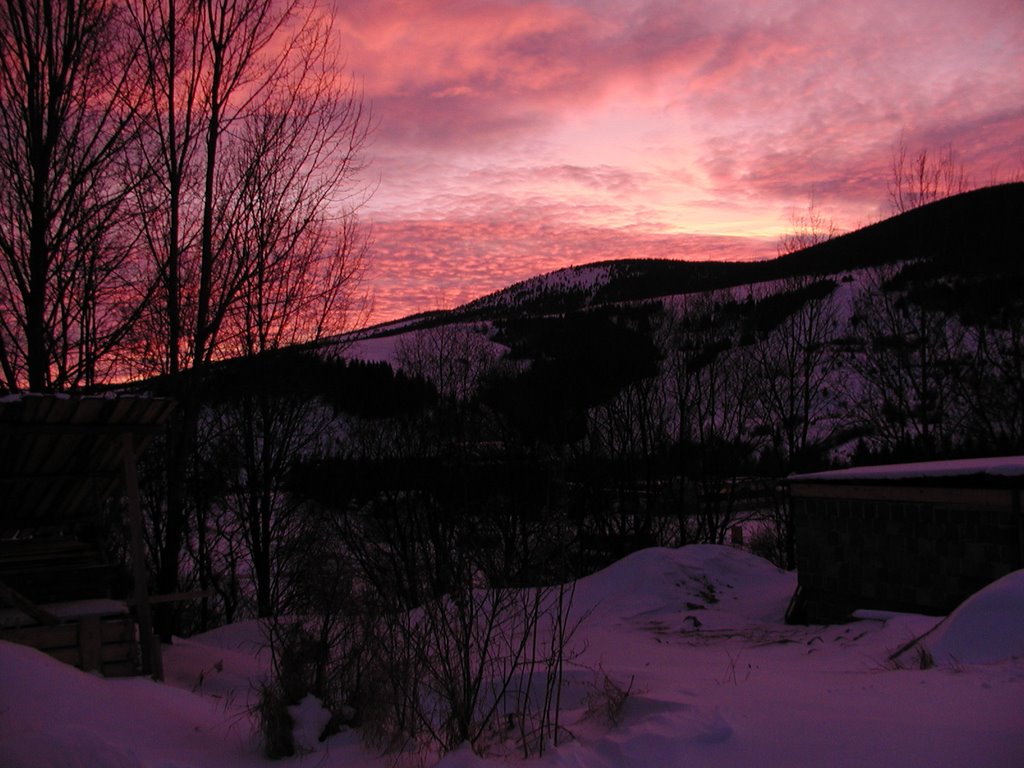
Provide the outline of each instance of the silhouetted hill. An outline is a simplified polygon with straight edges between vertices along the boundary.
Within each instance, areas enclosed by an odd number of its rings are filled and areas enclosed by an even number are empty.
[[[1009,266],[1024,253],[1024,183],[1014,183],[975,190],[931,203],[809,248],[763,264],[768,267],[805,274],[824,269],[839,271],[921,258],[932,259],[955,271],[985,272]]]
[[[1019,272],[1024,244],[1024,183],[1013,183],[975,190],[929,204],[810,247],[775,259],[751,262],[682,261],[651,259],[627,259],[601,262],[565,269],[527,280],[469,303],[451,312],[447,318],[431,318],[436,321],[491,319],[509,314],[536,314],[568,312],[596,305],[718,289],[803,275],[825,275],[911,260],[928,259],[934,273],[988,275]]]

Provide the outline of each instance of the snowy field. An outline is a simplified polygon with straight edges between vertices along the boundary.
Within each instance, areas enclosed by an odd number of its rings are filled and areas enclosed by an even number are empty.
[[[572,642],[580,654],[566,676],[564,723],[571,734],[541,759],[481,758],[464,749],[445,756],[439,764],[453,768],[519,764],[558,768],[614,768],[620,766],[933,766],[1024,766],[1024,571],[1012,574],[969,600],[944,622],[922,616],[879,614],[842,626],[790,627],[782,621],[796,578],[751,555],[725,547],[693,546],[642,551],[578,583],[574,606],[583,620]],[[166,684],[140,679],[105,680],[64,666],[28,648],[0,643],[0,763],[4,768],[101,766],[163,768],[268,766],[252,733],[247,704],[263,671],[257,625],[248,622],[178,642],[165,650]],[[315,745],[315,751],[277,763],[286,766],[424,766],[435,762],[423,756],[378,755],[363,748],[356,733],[344,732]],[[610,713],[601,694],[606,676],[628,693],[620,710]],[[894,662],[890,655],[925,632],[929,635]],[[933,656],[937,666],[920,670],[922,656]]]

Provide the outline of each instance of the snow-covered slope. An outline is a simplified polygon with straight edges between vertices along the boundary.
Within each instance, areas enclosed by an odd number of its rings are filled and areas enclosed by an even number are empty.
[[[995,664],[1011,659],[1024,659],[1024,569],[1004,576],[969,598],[951,614],[900,657],[913,659],[918,647],[927,653],[926,658],[937,665],[956,667],[963,664]],[[1024,701],[1020,710],[1024,717]]]
[[[957,665],[906,671],[887,661],[893,651],[936,625],[936,618],[898,615],[831,627],[790,627],[781,622],[795,579],[756,557],[725,547],[693,546],[641,551],[576,584],[573,608],[580,623],[572,642],[577,654],[567,672],[563,721],[571,736],[532,765],[556,768],[643,766],[986,766],[1024,766],[1024,661],[1005,652],[970,657],[991,663],[975,664],[959,656]],[[268,765],[252,736],[247,704],[253,681],[263,675],[259,627],[251,622],[180,642],[167,649],[168,684],[143,680],[103,680],[66,667],[30,649],[0,643],[0,763],[6,768],[61,766],[179,767]],[[951,638],[976,650],[1019,628],[1024,582],[1017,573],[970,600],[929,638],[937,660]],[[282,764],[323,766],[391,766],[396,758],[365,751],[355,733],[347,731],[319,745],[317,753]],[[509,758],[480,758],[464,748],[442,759],[443,766],[502,766]],[[603,695],[606,680],[628,693],[620,709],[611,712]]]
[[[570,301],[577,296],[583,306],[590,302],[601,288],[609,283],[616,271],[616,263],[606,262],[561,269],[522,281],[487,296],[479,298],[460,308],[464,313],[486,310],[506,310],[521,306],[526,306],[547,300],[562,303]]]

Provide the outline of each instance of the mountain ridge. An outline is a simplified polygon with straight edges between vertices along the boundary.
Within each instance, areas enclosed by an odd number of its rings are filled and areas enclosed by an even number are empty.
[[[509,314],[545,314],[571,312],[617,302],[641,301],[682,294],[702,292],[795,277],[827,275],[927,258],[940,270],[979,275],[992,268],[1018,270],[1014,254],[1024,254],[1024,229],[1013,224],[1024,220],[1024,181],[979,188],[915,208],[797,251],[765,260],[730,262],[706,260],[694,261],[629,257],[570,266],[522,280],[454,308],[420,313],[362,330],[361,336],[381,335],[456,322],[490,321]]]

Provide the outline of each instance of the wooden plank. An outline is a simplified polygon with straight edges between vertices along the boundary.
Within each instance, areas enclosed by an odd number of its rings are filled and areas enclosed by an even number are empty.
[[[131,550],[134,586],[134,596],[139,624],[139,638],[142,654],[142,671],[157,680],[163,680],[163,672],[159,641],[154,635],[147,588],[147,578],[141,509],[140,504],[136,462],[135,441],[131,434],[125,433],[122,438],[122,457],[124,468],[125,492],[131,535]]]
[[[15,540],[8,539],[0,540],[0,557],[5,560],[10,559],[50,557],[61,557],[79,555],[85,553],[92,554],[96,552],[96,547],[88,543],[71,539],[55,539],[32,538]]]
[[[856,485],[820,483],[793,483],[790,490],[791,496],[797,498],[844,499],[855,500],[942,504],[962,508],[980,507],[1009,508],[1012,501],[1012,491],[1004,489],[977,489],[879,485]]]
[[[23,473],[17,475],[9,474],[0,474],[0,484],[14,485],[49,484],[55,483],[76,482],[81,479],[81,473],[63,472],[45,472]],[[106,481],[116,481],[118,477],[117,471],[98,470],[94,473],[96,478]]]
[[[85,655],[80,647],[76,646],[37,649],[55,659],[85,671],[99,671],[109,676],[108,668],[114,668],[114,676],[125,676],[138,674],[137,647],[135,643],[106,643],[96,646],[89,656]]]
[[[69,602],[79,600],[106,597],[109,592],[109,584],[111,567],[101,563],[86,563],[70,562],[62,566],[55,565],[48,567],[41,565],[34,568],[27,565],[20,568],[0,569],[0,576],[8,585],[36,604]]]
[[[147,598],[149,605],[176,602],[180,602],[213,598],[217,595],[214,590],[197,590],[195,591],[174,593],[163,595],[154,595]],[[127,600],[127,604],[134,607],[136,603],[135,597]]]
[[[55,625],[22,627],[0,630],[0,640],[36,647],[42,649],[78,646],[78,629],[75,623],[60,623]],[[99,621],[100,640],[104,643],[135,642],[135,630],[134,621],[130,618],[126,617],[122,619]]]
[[[102,642],[105,644],[109,643],[126,642],[135,643],[135,623],[133,619],[127,617],[119,620],[106,620],[101,622],[100,629]]]
[[[36,626],[5,630],[0,631],[0,640],[31,646],[44,651],[53,648],[70,647],[77,648],[78,632],[76,625],[72,624],[58,624],[51,626]]]
[[[85,671],[101,671],[109,664],[116,664],[122,662],[129,662],[135,667],[135,645],[126,643],[113,643],[97,646],[94,659],[86,660],[79,647],[57,648],[45,650],[43,652],[64,663],[70,664]],[[92,661],[93,666],[85,666]]]
[[[100,618],[96,616],[82,617],[78,622],[79,635],[78,639],[79,649],[81,656],[81,668],[86,671],[91,671],[99,669],[101,659],[100,654],[101,639],[100,626]]]
[[[52,436],[53,435],[81,435],[118,436],[126,432],[130,432],[142,436],[154,436],[160,434],[163,428],[162,423],[149,424],[138,421],[133,421],[125,423],[96,423],[96,424],[58,421],[49,423],[27,422],[5,424],[4,428],[11,434]]]
[[[1022,509],[1022,493],[1019,489],[1014,492],[1012,503],[1013,516],[1017,521],[1019,545],[1019,563],[1024,568],[1024,509]]]
[[[139,669],[137,664],[133,661],[119,661],[107,662],[103,664],[101,671],[104,677],[112,678],[115,677],[132,677],[139,674]]]
[[[100,648],[100,659],[104,668],[108,663],[123,661],[131,661],[134,663],[136,648],[135,643],[105,643]]]
[[[82,658],[80,649],[77,647],[61,648],[39,649],[59,661],[76,667],[81,668]]]

